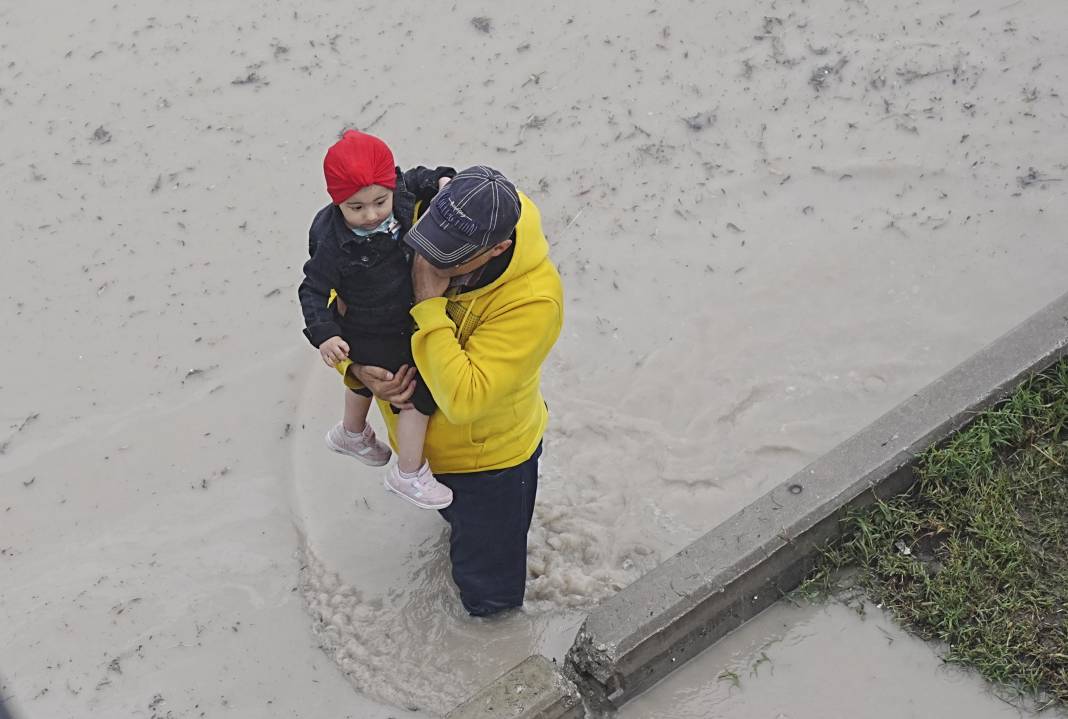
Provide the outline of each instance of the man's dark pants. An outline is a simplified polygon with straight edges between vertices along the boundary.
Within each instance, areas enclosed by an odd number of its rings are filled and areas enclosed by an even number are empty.
[[[472,473],[435,475],[438,480],[452,489],[454,498],[451,506],[439,511],[450,525],[450,555],[453,579],[459,589],[464,608],[473,616],[484,616],[522,605],[525,591],[527,550],[527,533],[532,519],[538,481],[538,462],[542,449],[540,443],[532,456],[523,463],[507,469]]]

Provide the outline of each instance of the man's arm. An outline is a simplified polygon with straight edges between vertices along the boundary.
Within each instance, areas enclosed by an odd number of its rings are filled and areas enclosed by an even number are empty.
[[[412,337],[413,355],[422,379],[430,390],[444,416],[453,424],[467,424],[481,417],[534,377],[557,339],[562,325],[562,308],[556,300],[545,297],[531,298],[502,309],[483,319],[462,348],[456,336],[457,327],[446,313],[447,299],[435,297],[418,303],[411,311],[419,328]]]

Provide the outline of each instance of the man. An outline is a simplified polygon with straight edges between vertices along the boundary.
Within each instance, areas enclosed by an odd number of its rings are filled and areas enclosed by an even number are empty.
[[[526,575],[526,540],[536,496],[541,441],[547,422],[547,409],[540,391],[540,368],[561,330],[563,311],[561,279],[550,259],[537,207],[498,171],[480,165],[462,170],[439,193],[403,240],[416,252],[412,270],[415,304],[410,313],[418,326],[412,337],[412,352],[420,376],[439,405],[426,430],[425,453],[438,480],[453,491],[453,503],[440,513],[449,522],[451,571],[465,609],[474,616],[485,616],[523,604]],[[395,447],[395,417],[386,405],[407,408],[415,386],[415,368],[402,367],[395,375],[379,367],[339,364],[348,384],[368,387],[382,403],[392,443]]]

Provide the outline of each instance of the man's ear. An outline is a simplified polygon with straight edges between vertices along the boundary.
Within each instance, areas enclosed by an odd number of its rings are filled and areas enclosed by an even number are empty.
[[[490,252],[490,257],[495,257],[503,253],[509,249],[513,243],[513,240],[509,238],[497,244]]]

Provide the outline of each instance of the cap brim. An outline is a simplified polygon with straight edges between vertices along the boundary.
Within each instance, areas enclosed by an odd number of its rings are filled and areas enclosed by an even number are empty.
[[[448,269],[462,264],[477,255],[482,250],[482,245],[457,238],[442,228],[435,220],[435,210],[431,207],[403,237],[403,241],[438,269]]]

